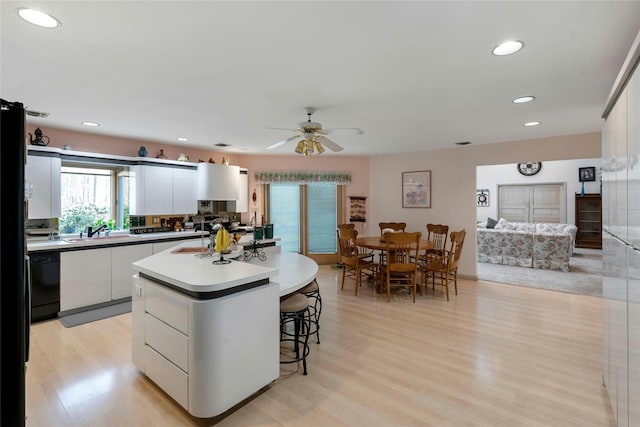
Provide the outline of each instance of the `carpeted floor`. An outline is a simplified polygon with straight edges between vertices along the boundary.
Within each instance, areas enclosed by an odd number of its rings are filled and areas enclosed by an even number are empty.
[[[477,273],[479,280],[492,281],[577,294],[602,297],[602,250],[576,248],[570,262],[570,272],[565,272],[554,270],[548,270],[518,267],[477,262]]]

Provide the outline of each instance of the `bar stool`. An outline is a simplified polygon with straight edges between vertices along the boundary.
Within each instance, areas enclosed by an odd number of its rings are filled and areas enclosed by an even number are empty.
[[[319,331],[319,321],[322,308],[322,301],[318,284],[315,278],[313,281],[297,292],[305,296],[309,299],[311,315],[311,323],[312,329],[309,334],[311,336],[315,334],[317,339],[317,344],[320,344]]]
[[[303,362],[303,374],[307,376],[306,358],[310,351],[310,348],[308,344],[310,328],[312,317],[309,307],[309,301],[307,297],[299,293],[294,294],[280,301],[280,343],[286,343],[288,342],[293,343],[293,351],[294,355],[289,356],[283,354],[281,345],[280,363],[285,364]],[[292,326],[293,332],[290,331]]]

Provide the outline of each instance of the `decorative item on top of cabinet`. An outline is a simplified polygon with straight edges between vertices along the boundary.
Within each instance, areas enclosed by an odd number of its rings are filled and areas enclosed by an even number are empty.
[[[223,157],[222,158],[222,162],[220,162],[224,165],[229,165],[229,158]]]
[[[156,158],[161,159],[167,159],[167,157],[164,153],[164,150],[162,149],[160,149],[160,153],[156,156]]]
[[[208,163],[215,164],[215,160],[214,162],[213,158],[210,157],[208,161]]]
[[[183,153],[179,153],[179,155],[177,159],[178,161],[182,161],[187,162],[189,161],[189,157]]]
[[[575,198],[575,224],[578,228],[575,240],[575,247],[580,248],[602,249],[602,223],[601,200],[601,195],[592,193],[582,194],[576,193]]]
[[[141,157],[147,157],[147,151],[145,147],[146,146],[140,146],[139,150],[138,151],[138,156]]]

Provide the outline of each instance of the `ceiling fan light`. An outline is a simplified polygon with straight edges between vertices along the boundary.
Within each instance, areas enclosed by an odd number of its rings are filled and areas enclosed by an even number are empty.
[[[295,152],[299,154],[303,154],[305,147],[305,143],[302,139],[301,141],[299,141],[295,149]]]
[[[314,144],[315,151],[319,154],[322,154],[325,150],[320,143],[321,142],[316,141]]]

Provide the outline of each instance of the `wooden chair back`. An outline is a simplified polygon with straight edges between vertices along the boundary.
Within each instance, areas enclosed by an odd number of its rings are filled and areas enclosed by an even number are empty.
[[[445,248],[447,241],[449,226],[440,224],[426,224],[427,232],[427,240],[434,242],[434,247],[425,251],[428,253],[435,253],[442,254]]]
[[[416,254],[422,234],[421,232],[402,232],[394,233],[386,232],[383,237],[386,245],[385,254],[386,263],[384,267],[386,281],[388,301],[390,301],[390,290],[391,286],[407,286],[412,288],[413,300],[415,303],[416,293],[417,267],[418,267]]]
[[[447,273],[455,273],[457,270],[458,264],[461,257],[464,241],[466,234],[466,229],[461,230],[452,232],[450,236],[450,248],[448,252],[449,257]]]
[[[339,242],[339,248],[341,263],[351,266],[355,266],[357,263],[358,253],[358,249],[356,242],[358,232],[354,229],[345,228],[347,229],[339,230],[338,240]]]
[[[395,232],[404,232],[406,228],[406,223],[404,222],[380,222],[379,225],[381,238],[384,238],[383,234],[387,229],[391,229]]]
[[[383,237],[386,245],[386,255],[391,257],[387,264],[387,268],[392,270],[396,268],[402,269],[402,267],[397,264],[417,264],[417,260],[411,254],[417,250],[422,234],[421,232],[404,232],[392,233],[386,232]]]

